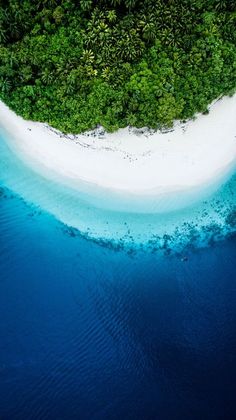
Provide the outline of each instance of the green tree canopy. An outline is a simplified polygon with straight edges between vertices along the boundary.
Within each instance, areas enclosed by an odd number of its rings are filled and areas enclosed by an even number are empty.
[[[13,109],[23,117],[46,122],[63,131],[78,132],[95,127],[100,124],[110,131],[129,125],[157,128],[171,125],[175,119],[189,119],[197,112],[205,112],[210,102],[221,95],[234,93],[236,86],[236,2],[232,0],[32,0],[0,0],[0,97]]]

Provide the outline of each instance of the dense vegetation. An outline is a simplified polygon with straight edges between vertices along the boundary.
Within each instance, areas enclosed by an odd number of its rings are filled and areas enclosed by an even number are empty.
[[[236,0],[32,0],[0,0],[0,97],[12,108],[26,118],[47,122],[63,131],[76,132],[102,125],[109,131],[128,125],[139,127],[148,126],[153,128],[171,125],[174,119],[186,119],[193,116],[197,111],[204,112],[211,101],[223,94],[231,94],[236,88]]]

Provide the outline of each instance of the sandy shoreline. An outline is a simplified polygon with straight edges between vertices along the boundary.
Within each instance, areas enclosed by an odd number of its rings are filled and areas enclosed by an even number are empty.
[[[9,135],[9,147],[30,165],[41,172],[48,170],[70,182],[76,183],[82,181],[115,191],[139,195],[167,193],[175,191],[198,187],[226,173],[236,162],[236,96],[222,99],[211,105],[209,115],[200,115],[193,121],[189,121],[185,124],[181,123],[176,123],[173,130],[163,133],[144,130],[127,129],[121,129],[112,134],[105,133],[102,129],[75,136],[71,135],[65,135],[44,124],[24,120],[11,111],[4,103],[0,101],[0,125]]]

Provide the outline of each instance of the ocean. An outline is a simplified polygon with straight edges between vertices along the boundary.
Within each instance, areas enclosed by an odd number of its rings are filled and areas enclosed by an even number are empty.
[[[235,176],[229,175],[227,181],[203,198],[183,209],[157,215],[150,215],[120,212],[116,215],[96,207],[89,205],[83,196],[83,204],[64,186],[60,188],[35,174],[16,158],[7,147],[2,136],[0,150],[0,389],[0,420],[61,419],[130,420],[234,419],[236,415],[235,401],[236,387],[236,219]],[[108,224],[105,239],[99,237],[101,215]],[[77,212],[75,223],[67,223],[77,204],[83,206],[83,212]],[[150,241],[142,245],[142,231],[149,235],[154,226],[156,230]],[[78,223],[86,223],[86,207],[88,211],[88,229],[81,232]]]

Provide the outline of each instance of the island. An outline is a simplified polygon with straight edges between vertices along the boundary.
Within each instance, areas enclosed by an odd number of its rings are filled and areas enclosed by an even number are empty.
[[[236,0],[0,0],[0,420],[236,420],[236,160]]]

